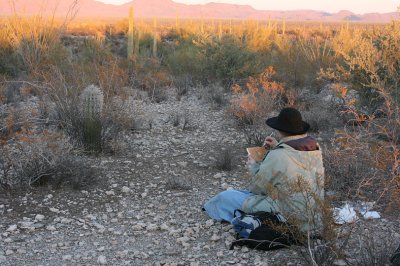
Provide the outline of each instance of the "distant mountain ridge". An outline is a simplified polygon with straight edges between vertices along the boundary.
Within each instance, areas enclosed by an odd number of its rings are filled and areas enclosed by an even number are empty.
[[[279,11],[258,10],[248,5],[240,5],[220,3],[210,3],[202,5],[189,5],[175,2],[171,0],[132,0],[131,2],[121,5],[106,4],[102,2],[94,0],[79,0],[79,10],[76,17],[127,17],[130,6],[134,6],[135,17],[153,17],[174,18],[178,16],[181,18],[205,18],[228,19],[265,19],[295,21],[314,21],[331,22],[347,20],[349,21],[370,22],[378,22],[382,23],[389,22],[394,19],[400,19],[398,12],[386,13],[378,13],[356,14],[350,11],[345,10],[335,13],[329,13],[321,11],[309,10]],[[17,0],[15,5],[15,9],[19,15],[30,15],[39,13],[43,14],[51,14],[55,13],[56,16],[65,16],[73,0]],[[8,1],[0,1],[0,16],[7,16],[13,13]]]

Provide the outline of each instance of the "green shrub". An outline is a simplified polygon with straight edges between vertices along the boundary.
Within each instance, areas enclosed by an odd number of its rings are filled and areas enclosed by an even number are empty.
[[[242,42],[230,36],[225,36],[220,40],[215,40],[205,44],[204,56],[206,60],[205,72],[209,78],[215,81],[220,81],[225,85],[229,86],[246,78],[262,71],[262,60],[259,54],[248,49],[245,42]]]
[[[14,77],[18,74],[21,67],[22,63],[20,59],[10,47],[6,48],[0,47],[0,74],[4,74],[5,75]]]
[[[185,42],[183,44],[179,44],[175,46],[170,45],[169,47],[164,45],[162,52],[165,56],[164,62],[163,62],[174,76],[178,76],[189,75],[193,77],[194,80],[203,81],[205,75],[204,71],[205,67],[205,60],[201,47]]]

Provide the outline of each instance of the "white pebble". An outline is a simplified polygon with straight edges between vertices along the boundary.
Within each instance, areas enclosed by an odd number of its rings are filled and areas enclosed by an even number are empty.
[[[46,226],[46,229],[49,231],[56,231],[56,230],[55,226],[49,225],[50,226]]]
[[[114,191],[111,190],[109,191],[104,192],[106,193],[106,195],[110,196],[111,195],[115,195]]]
[[[211,241],[217,241],[221,239],[221,237],[215,234],[211,237]]]
[[[17,230],[17,225],[15,224],[10,226],[9,227],[6,231],[9,232],[13,232]]]
[[[158,225],[156,224],[150,224],[146,226],[146,230],[150,231],[154,231],[158,230]]]
[[[60,212],[59,209],[55,208],[49,208],[50,211],[55,213],[59,213]]]
[[[213,178],[218,179],[222,178],[222,174],[220,173],[218,173],[214,175]]]
[[[98,263],[101,265],[105,265],[107,262],[106,257],[102,255],[100,255],[97,260],[97,264]]]
[[[5,254],[8,256],[14,254],[14,251],[12,250],[6,250]]]
[[[214,220],[210,219],[208,220],[207,220],[205,224],[206,228],[209,228],[214,225]]]
[[[170,227],[165,223],[163,223],[160,227],[161,230],[169,231]]]
[[[38,221],[43,221],[45,217],[44,215],[38,214],[35,216],[35,220]]]
[[[131,192],[131,189],[125,186],[124,187],[123,186],[121,190],[122,192],[123,193],[127,193]]]

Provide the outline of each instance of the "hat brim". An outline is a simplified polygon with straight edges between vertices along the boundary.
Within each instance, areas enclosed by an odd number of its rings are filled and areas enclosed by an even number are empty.
[[[310,129],[310,125],[307,122],[303,121],[302,122],[302,128],[298,128],[294,129],[295,128],[290,128],[286,125],[279,123],[278,118],[279,117],[273,117],[266,120],[266,124],[272,128],[286,133],[295,134],[304,134]]]

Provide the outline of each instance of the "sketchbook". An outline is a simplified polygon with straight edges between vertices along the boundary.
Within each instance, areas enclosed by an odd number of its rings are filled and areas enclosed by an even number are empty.
[[[250,148],[246,148],[248,155],[256,161],[258,162],[264,160],[265,156],[268,150],[263,147],[248,147]]]

